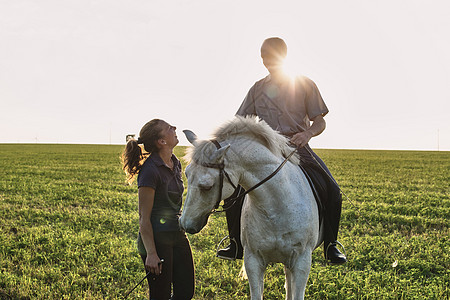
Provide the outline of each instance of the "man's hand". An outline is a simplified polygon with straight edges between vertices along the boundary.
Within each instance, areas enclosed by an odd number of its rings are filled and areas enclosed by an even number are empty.
[[[303,131],[305,132],[300,132],[292,136],[291,140],[290,141],[300,148],[304,147],[310,140],[313,136],[313,134],[312,133],[308,131]]]
[[[302,148],[303,147],[309,142],[311,138],[320,134],[323,132],[326,126],[326,123],[322,115],[318,115],[310,121],[312,121],[311,127],[307,128],[309,129],[303,132],[300,132],[292,136],[291,141],[293,143],[298,147]]]

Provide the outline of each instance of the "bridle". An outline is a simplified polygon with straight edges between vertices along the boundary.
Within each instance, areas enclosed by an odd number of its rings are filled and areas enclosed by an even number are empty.
[[[281,168],[285,165],[290,158],[297,150],[295,148],[285,159],[278,167],[278,168],[265,178],[255,185],[244,192],[233,198],[229,199],[229,201],[231,204],[226,207],[222,207],[222,210],[218,211],[218,209],[222,200],[222,191],[224,183],[224,177],[226,177],[228,181],[236,191],[239,187],[234,184],[231,180],[230,176],[226,171],[224,162],[218,164],[206,163],[199,163],[202,167],[217,169],[219,170],[219,194],[213,210],[209,214],[224,212],[231,208],[237,201],[243,197],[269,180],[279,172]],[[221,149],[221,146],[217,140],[210,140],[216,147],[217,149]]]
[[[238,188],[232,181],[229,175],[226,171],[224,162],[222,162],[218,164],[208,163],[200,163],[201,166],[208,168],[218,169],[219,171],[219,193],[218,198],[215,204],[214,208],[210,213],[210,214],[215,213],[226,211],[226,209],[223,209],[221,211],[217,211],[218,208],[222,199],[222,193],[224,182],[224,177],[226,177],[228,181],[236,191],[237,187]],[[221,146],[217,140],[211,140],[211,142],[215,145],[217,149],[221,149]],[[231,199],[235,201],[237,201],[237,196],[236,199]],[[233,205],[231,205],[227,208],[228,209]]]

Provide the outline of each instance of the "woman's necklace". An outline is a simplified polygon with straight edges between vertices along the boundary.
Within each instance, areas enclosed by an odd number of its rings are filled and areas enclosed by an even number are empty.
[[[173,169],[174,165],[173,161],[172,160],[171,158],[169,162],[170,163],[166,163],[166,166],[171,169]]]
[[[174,166],[174,163],[172,159],[173,154],[171,152],[169,157],[168,153],[166,156],[165,154],[167,153],[160,153],[160,156],[163,161],[167,167],[171,169],[172,170]],[[166,158],[167,160],[167,161],[163,159]]]

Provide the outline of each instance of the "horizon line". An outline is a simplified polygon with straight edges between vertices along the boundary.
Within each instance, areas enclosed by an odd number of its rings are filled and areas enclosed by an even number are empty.
[[[368,151],[413,151],[434,152],[449,152],[450,149],[405,149],[383,148],[333,148],[315,147],[311,147],[312,149],[323,150],[352,150],[359,151],[357,150]],[[69,143],[64,142],[60,143],[48,142],[0,142],[0,145],[90,145],[113,146],[125,146],[126,143]],[[175,147],[188,147],[193,145],[185,144],[179,144]]]

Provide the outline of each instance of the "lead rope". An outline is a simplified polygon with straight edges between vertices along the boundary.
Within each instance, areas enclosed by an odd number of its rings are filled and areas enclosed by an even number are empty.
[[[124,295],[124,299],[127,299],[131,292],[133,292],[147,277],[152,274],[151,271],[148,271],[144,278],[143,278],[128,292]],[[157,264],[159,265],[164,263],[164,259],[160,259],[160,263]]]
[[[340,187],[334,179],[323,167],[317,160],[311,151],[306,147],[305,148],[310,154],[313,158],[317,164],[322,169],[338,188],[340,191],[350,203],[354,209],[356,209],[359,215],[363,218],[366,223],[381,240],[389,250],[393,253],[394,261],[392,264],[393,268],[397,267],[398,264],[397,253],[390,245],[390,244],[386,242],[378,231],[370,224],[368,220],[365,216],[360,210],[346,194]],[[408,244],[404,242],[403,244],[404,244],[399,250],[403,249]],[[342,245],[338,242],[339,245],[345,250]]]

